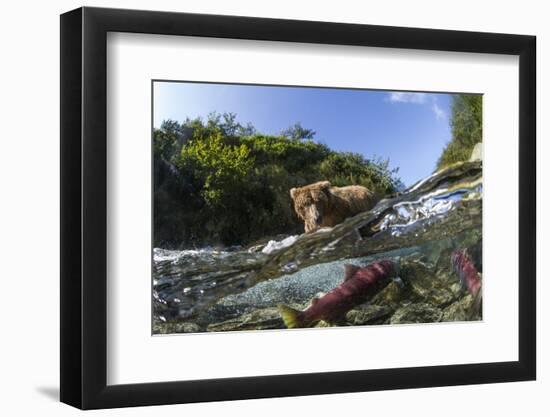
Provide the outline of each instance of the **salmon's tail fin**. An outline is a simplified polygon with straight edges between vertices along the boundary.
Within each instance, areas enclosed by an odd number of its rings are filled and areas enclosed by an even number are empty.
[[[308,327],[308,323],[305,322],[303,316],[304,316],[303,312],[292,308],[285,305],[279,304],[277,307],[285,324],[287,328],[293,328]]]

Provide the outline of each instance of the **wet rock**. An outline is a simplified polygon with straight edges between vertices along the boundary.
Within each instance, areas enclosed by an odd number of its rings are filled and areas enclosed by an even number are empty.
[[[212,323],[216,323],[238,318],[246,313],[249,313],[258,308],[256,306],[244,304],[238,305],[226,305],[218,303],[210,308],[210,309],[204,312],[195,319],[197,323],[205,327]]]
[[[411,261],[409,262],[403,262],[401,268],[401,276],[412,288],[415,293],[422,297],[428,293],[432,286],[433,277],[431,271],[424,263],[417,261]]]
[[[459,236],[455,241],[455,248],[466,248],[470,252],[470,256],[475,254],[476,258],[481,255],[482,247],[482,232],[481,228],[475,228],[464,233]]]
[[[203,331],[199,325],[195,323],[191,322],[177,322],[179,321],[165,322],[155,321],[153,324],[153,334],[163,334],[186,333],[195,333]]]
[[[470,161],[473,161],[482,160],[483,153],[483,149],[482,142],[478,142],[474,147],[471,154]]]
[[[418,262],[409,262],[402,267],[401,276],[408,282],[411,287],[413,294],[422,300],[427,301],[438,306],[447,305],[455,299],[455,295],[448,289],[453,283],[448,276],[437,274],[425,264]]]
[[[406,297],[407,290],[406,285],[403,281],[391,281],[388,285],[372,298],[371,304],[378,305],[382,305],[391,306],[397,304],[402,298]]]
[[[277,308],[268,308],[264,309],[259,309],[236,318],[218,323],[211,324],[207,327],[207,331],[211,332],[216,331],[226,331],[249,330],[283,329],[286,328]]]
[[[391,315],[393,309],[388,306],[385,306],[369,304],[360,308],[354,309],[349,311],[346,315],[346,320],[348,325],[358,325],[379,324]]]
[[[454,246],[452,247],[443,249],[440,253],[436,263],[435,264],[435,270],[438,271],[445,271],[450,272],[452,271],[451,258],[452,253],[455,248]]]
[[[457,281],[450,285],[449,289],[453,294],[456,299],[457,299],[463,296],[465,291],[463,286],[460,281]]]
[[[399,308],[393,315],[390,320],[390,324],[422,323],[426,323],[439,322],[442,317],[442,310],[427,303],[415,303]]]
[[[434,304],[438,306],[443,306],[453,301],[454,297],[453,293],[447,289],[441,288],[437,288],[432,291],[427,299]]]
[[[441,321],[447,322],[452,321],[464,321],[481,320],[481,316],[473,308],[473,304],[474,300],[472,295],[468,294],[459,300],[453,303],[444,309],[443,312]]]

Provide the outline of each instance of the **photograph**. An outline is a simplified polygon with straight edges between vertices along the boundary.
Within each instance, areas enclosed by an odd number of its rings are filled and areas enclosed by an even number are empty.
[[[550,109],[550,28],[543,2],[418,1],[360,2],[213,0],[103,0],[51,2],[33,0],[4,3],[2,26],[3,78],[2,217],[3,278],[7,291],[3,298],[2,389],[0,416],[81,417],[86,409],[91,417],[158,417],[159,413],[204,417],[339,417],[344,412],[413,417],[548,416],[550,389],[550,302],[543,301],[550,288],[543,269],[550,243],[550,162],[550,118],[542,116],[541,108]]]
[[[240,84],[170,80],[152,80],[152,194],[152,334],[216,332],[477,321],[482,319],[482,95],[473,93],[376,90],[352,88]]]

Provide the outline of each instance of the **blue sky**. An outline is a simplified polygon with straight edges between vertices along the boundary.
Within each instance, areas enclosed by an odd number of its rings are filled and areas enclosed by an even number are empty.
[[[250,122],[260,133],[275,134],[299,121],[303,127],[316,131],[315,140],[324,143],[334,150],[358,152],[369,158],[376,156],[390,159],[390,167],[399,167],[399,176],[407,187],[432,173],[443,148],[451,138],[449,122],[451,95],[440,93],[423,93],[325,88],[291,87],[170,82],[154,82],[154,126],[159,127],[163,120],[170,119],[181,122],[188,118],[205,117],[212,112],[231,112],[237,114],[237,120],[243,124]]]

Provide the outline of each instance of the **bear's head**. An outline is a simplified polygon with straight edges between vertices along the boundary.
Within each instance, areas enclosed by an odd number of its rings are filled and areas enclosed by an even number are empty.
[[[330,190],[331,184],[327,181],[323,181],[297,188],[293,188],[289,191],[294,204],[294,208],[297,214],[305,222],[305,232],[308,233],[315,231],[322,225],[324,215],[328,213],[331,199]]]

